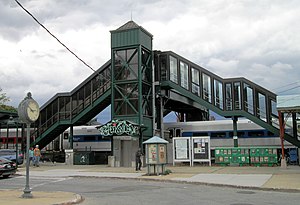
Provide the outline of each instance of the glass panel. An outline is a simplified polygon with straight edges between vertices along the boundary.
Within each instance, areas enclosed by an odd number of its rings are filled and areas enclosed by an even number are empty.
[[[136,99],[128,101],[131,103],[129,104],[127,104],[127,113],[125,114],[137,114],[138,112],[138,100]]]
[[[161,56],[160,58],[160,62],[159,63],[161,76],[159,78],[162,80],[167,80],[167,68],[166,63],[167,61],[165,56]]]
[[[152,100],[151,90],[151,86],[144,83],[143,84],[142,90],[143,100],[142,108],[143,110],[143,114],[147,116],[151,116],[152,114],[152,110],[151,108],[152,102],[151,98]]]
[[[124,102],[119,100],[117,100],[119,101],[115,100],[114,105],[115,114],[118,115],[124,115],[126,114],[125,105],[124,107]]]
[[[173,81],[174,83],[178,83],[178,71],[177,67],[178,69],[177,65],[178,67],[177,63],[177,59],[171,56],[170,57],[170,81]]]
[[[241,97],[240,82],[235,82],[234,85],[234,108],[237,110],[241,109]]]
[[[196,95],[200,96],[200,83],[199,74],[199,70],[198,70],[194,68],[191,69],[192,73],[191,72],[192,76],[192,93],[196,94]]]
[[[137,79],[138,73],[138,55],[136,49],[131,49],[127,50],[115,51],[115,56],[114,54],[115,60],[115,65],[114,70],[115,80],[128,80]]]
[[[265,121],[266,121],[266,98],[264,94],[260,93],[258,93],[258,106],[257,110],[258,108],[257,112],[258,110],[257,116],[261,119]]]
[[[277,105],[277,103],[273,100],[271,100],[271,106],[272,112],[271,110],[272,115],[277,116],[278,116]]]
[[[232,85],[228,83],[226,84],[225,85],[225,90],[226,106],[226,110],[232,110],[233,106],[232,93]]]
[[[223,86],[221,82],[217,80],[214,80],[214,100],[215,106],[221,109],[223,109],[223,89],[222,91],[223,87],[222,89]]]
[[[188,64],[184,63],[185,62],[180,62],[180,69],[181,85],[182,87],[188,90],[189,88],[188,84],[189,80],[188,75],[189,73],[188,68]]]
[[[143,49],[142,52],[142,80],[150,83],[152,82],[152,74],[151,70],[152,72],[152,68],[151,64],[152,66],[151,56],[148,51]]]
[[[245,105],[245,111],[250,112],[248,113],[254,114],[254,104],[253,93],[253,89],[248,84],[244,83],[244,95],[245,103],[244,101]]]
[[[207,75],[203,73],[202,77],[203,87],[203,99],[211,103],[211,80],[210,76]]]

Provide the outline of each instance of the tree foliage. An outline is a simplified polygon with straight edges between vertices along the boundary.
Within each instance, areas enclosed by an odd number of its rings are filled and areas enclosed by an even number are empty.
[[[6,105],[6,103],[10,101],[10,99],[11,98],[7,97],[6,93],[3,92],[2,88],[0,88],[0,110],[9,111],[16,112],[17,110],[17,109],[11,106]]]

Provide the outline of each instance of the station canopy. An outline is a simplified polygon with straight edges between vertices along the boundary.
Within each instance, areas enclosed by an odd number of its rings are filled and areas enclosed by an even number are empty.
[[[277,110],[283,112],[300,112],[300,95],[286,95],[282,96],[277,96]]]

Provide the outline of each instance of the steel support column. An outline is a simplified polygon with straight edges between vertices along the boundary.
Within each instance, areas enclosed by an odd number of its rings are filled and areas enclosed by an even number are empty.
[[[238,147],[238,140],[237,129],[237,125],[238,117],[235,116],[232,118],[233,122],[233,133],[234,147]]]
[[[281,149],[281,168],[286,168],[287,166],[285,156],[284,145],[284,141],[285,125],[284,118],[283,114],[279,111],[278,110],[279,123],[280,129],[280,133]]]

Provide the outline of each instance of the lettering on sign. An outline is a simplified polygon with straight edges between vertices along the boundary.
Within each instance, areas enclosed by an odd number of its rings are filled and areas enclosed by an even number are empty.
[[[139,132],[139,126],[137,125],[131,124],[131,123],[127,121],[117,120],[112,120],[112,121],[102,126],[98,127],[98,129],[101,135],[107,136],[114,135],[125,135],[123,134],[130,135],[137,135]]]

